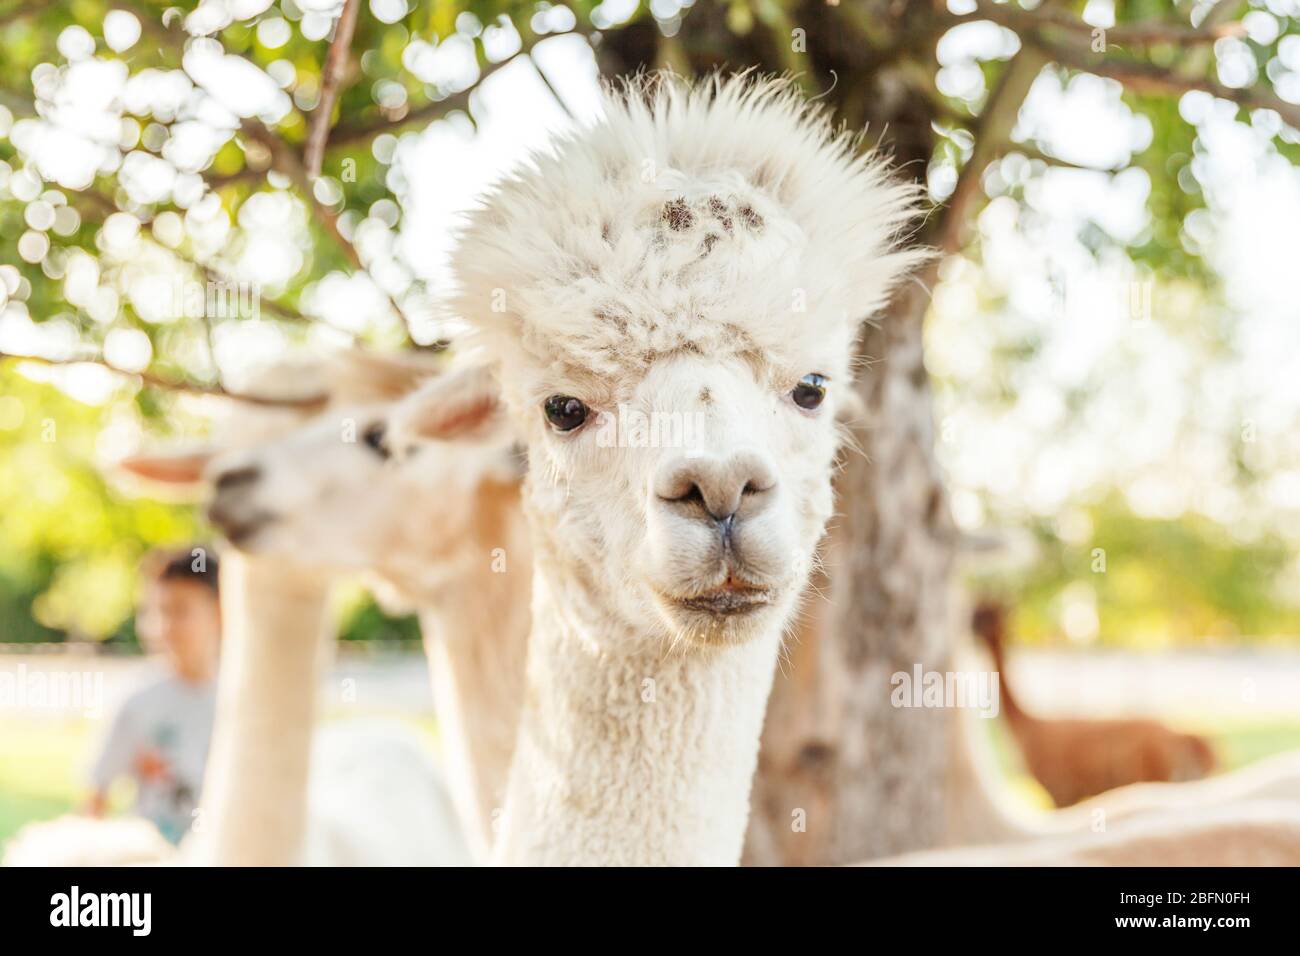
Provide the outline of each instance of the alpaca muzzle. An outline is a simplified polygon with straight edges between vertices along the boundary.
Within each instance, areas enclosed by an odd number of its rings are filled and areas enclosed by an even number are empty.
[[[213,477],[214,495],[206,510],[206,517],[233,546],[244,546],[251,542],[264,527],[276,518],[273,514],[256,506],[254,496],[261,478],[261,469],[251,466],[244,466],[221,472]]]

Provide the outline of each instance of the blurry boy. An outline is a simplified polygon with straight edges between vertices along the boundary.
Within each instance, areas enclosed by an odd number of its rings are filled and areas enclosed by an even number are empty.
[[[104,812],[109,787],[122,777],[131,776],[137,785],[133,813],[153,822],[168,839],[177,843],[190,827],[201,787],[213,722],[221,623],[218,596],[218,565],[216,557],[204,548],[152,554],[145,562],[143,587],[136,621],[137,631],[148,650],[162,654],[169,672],[129,695],[115,716],[91,772],[92,794],[87,811],[97,816]]]

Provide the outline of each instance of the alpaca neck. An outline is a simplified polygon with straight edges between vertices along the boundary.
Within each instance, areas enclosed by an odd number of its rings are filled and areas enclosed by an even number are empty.
[[[329,633],[328,583],[316,576],[283,567],[283,563],[231,554],[223,558],[221,570],[223,637],[215,724],[205,776],[201,821],[195,832],[200,855],[212,865],[295,865],[299,860],[303,838],[310,742],[315,713],[316,688]]]
[[[419,615],[429,666],[449,786],[462,819],[466,821],[479,858],[486,859],[491,849],[493,824],[505,802],[506,784],[513,756],[524,689],[524,669],[530,625],[529,600],[531,573],[529,562],[516,555],[519,565],[502,572],[481,572],[458,589],[456,598],[421,607]]]
[[[571,601],[574,583],[562,590],[563,571],[538,566],[534,586],[534,623],[529,645],[525,702],[496,850],[497,863],[524,865],[734,865],[739,862],[761,729],[781,636],[778,629],[740,645],[704,652],[692,649],[669,651],[667,641],[577,610],[582,601]]]
[[[524,690],[524,672],[531,619],[532,559],[530,538],[520,502],[518,483],[483,482],[468,506],[476,516],[473,526],[457,537],[457,553],[422,562],[409,573],[392,569],[384,576],[417,608],[428,661],[449,789],[479,859],[486,859],[491,851],[493,821],[504,805],[506,784],[514,749]],[[429,576],[430,564],[436,564],[436,575]]]
[[[999,627],[996,631],[980,634],[993,659],[995,672],[999,675],[999,706],[1011,727],[1022,726],[1031,719],[1020,706],[1011,688],[1011,684],[1007,676],[1005,649],[1005,634]]]

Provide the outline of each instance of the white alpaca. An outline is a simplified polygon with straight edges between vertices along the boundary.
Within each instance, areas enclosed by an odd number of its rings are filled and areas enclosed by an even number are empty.
[[[520,460],[497,415],[495,395],[483,387],[486,375],[475,370],[438,376],[423,394],[438,397],[404,418],[404,426],[422,443],[418,453],[394,457],[386,427],[387,404],[342,405],[325,410],[295,431],[216,458],[207,469],[215,488],[208,512],[259,568],[271,569],[287,562],[323,589],[340,574],[365,572],[389,607],[418,610],[434,687],[435,706],[449,767],[448,778],[475,848],[485,858],[491,838],[492,813],[501,806],[522,696],[523,660],[528,629],[531,552],[519,499]],[[286,649],[267,671],[280,683],[303,665],[287,656],[309,657],[315,645]],[[265,609],[247,618],[272,620],[284,598],[292,608],[293,590],[278,585],[264,592]],[[275,716],[301,728],[302,712],[286,713],[281,705]],[[289,743],[278,754],[288,757]]]
[[[709,92],[652,91],[650,104],[610,100],[604,125],[560,146],[558,154],[505,185],[471,224],[456,261],[462,288],[457,302],[499,370],[512,416],[528,439],[532,465],[524,502],[537,547],[527,701],[508,788],[498,858],[506,862],[735,863],[739,856],[761,720],[779,643],[830,508],[830,470],[837,439],[830,416],[845,385],[856,319],[876,307],[907,262],[888,243],[904,216],[905,195],[808,116],[787,91],[733,82]],[[701,428],[694,448],[645,447],[617,426],[631,415],[687,416]],[[259,520],[239,534],[246,549],[276,526]],[[412,495],[435,497],[442,489],[423,487]]]
[[[277,554],[274,560],[229,556],[223,568],[222,597],[225,634],[217,715],[202,807],[202,828],[195,833],[190,858],[196,862],[283,865],[306,859],[329,859],[321,844],[348,844],[347,832],[325,833],[308,812],[308,760],[316,708],[315,688],[328,638],[329,570],[312,560],[314,543],[308,538],[292,555]],[[330,364],[318,385],[333,403],[323,415],[333,414],[335,444],[367,447],[364,426],[346,416],[402,393],[433,370],[426,361],[349,354]],[[172,482],[194,482],[208,454],[135,458],[127,465],[139,475]],[[221,492],[245,485],[244,477],[226,469],[219,480],[213,518],[223,525],[236,545],[259,529],[260,515],[221,515]],[[258,435],[279,432],[303,418],[301,414],[267,425],[262,412],[237,416],[239,426],[225,431]],[[469,859],[459,838],[445,847],[444,862],[461,863]],[[400,817],[358,804],[357,816],[374,815],[401,827]],[[355,519],[366,517],[364,497],[346,512]],[[290,377],[296,384],[311,376],[303,372]],[[411,861],[371,857],[371,863]],[[422,844],[413,830],[408,848]]]
[[[876,310],[911,260],[892,246],[909,213],[909,195],[780,84],[732,80],[685,91],[664,82],[606,98],[604,119],[500,186],[469,223],[453,262],[460,289],[452,304],[498,369],[506,405],[530,453],[524,500],[536,554],[527,695],[495,856],[504,863],[735,864],[739,857],[762,719],[782,634],[806,579],[831,505],[831,471],[839,436],[832,418],[848,387],[853,343],[860,319]],[[629,437],[642,421],[677,423],[692,441],[663,443]]]
[[[212,485],[209,514],[243,553],[222,585],[230,603],[227,651],[254,653],[253,668],[233,659],[223,689],[232,700],[219,717],[211,770],[219,775],[204,817],[213,816],[205,841],[218,859],[290,861],[306,781],[302,767],[312,711],[310,681],[322,643],[314,637],[330,583],[342,573],[367,571],[389,604],[420,612],[451,785],[480,859],[488,850],[492,812],[500,806],[517,724],[528,616],[531,557],[519,496],[520,461],[496,413],[496,400],[480,370],[437,376],[432,388],[437,397],[404,423],[425,446],[419,454],[392,461],[383,433],[391,402],[432,371],[401,358],[347,352],[328,375],[329,408],[257,431],[259,440],[220,455],[156,456],[131,462],[133,468],[168,481],[193,482],[206,470]],[[251,628],[265,634],[241,636],[237,630]]]
[[[926,851],[874,861],[868,865],[901,866],[1300,866],[1300,809],[1293,800],[1248,800],[1216,806],[1200,806],[1131,816],[1100,832],[1077,830],[1007,844]],[[1166,785],[1187,788],[1192,784]]]

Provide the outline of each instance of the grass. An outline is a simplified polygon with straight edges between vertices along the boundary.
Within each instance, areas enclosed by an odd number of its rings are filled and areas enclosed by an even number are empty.
[[[0,720],[0,846],[26,823],[56,817],[77,808],[85,797],[84,771],[88,767],[101,725],[79,718],[54,720],[24,718],[7,715]],[[397,721],[408,724],[436,741],[435,724],[431,718],[419,719],[395,717]],[[110,805],[122,808],[129,803],[129,789],[111,794]],[[389,716],[382,714],[365,714],[367,718]]]
[[[93,727],[90,722],[76,718],[64,720],[18,718],[11,715],[4,718],[4,733],[0,735],[0,843],[8,838],[26,821],[48,818],[70,810],[85,794],[78,785],[78,769],[85,766],[91,752]]]
[[[73,809],[85,795],[78,772],[89,760],[97,726],[79,718],[61,720],[16,718],[10,715],[4,719],[0,742],[0,845],[27,822],[54,817]],[[1225,771],[1278,752],[1300,749],[1300,722],[1257,723],[1238,721],[1210,726],[1185,725],[1211,736]],[[1034,805],[1049,806],[1044,790],[1024,773],[1002,721],[991,721],[990,732],[998,761],[1017,792]],[[399,718],[434,738],[435,727],[431,719],[412,720]]]
[[[1285,751],[1300,749],[1300,723],[1278,723],[1256,724],[1242,722],[1217,733],[1211,732],[1220,758],[1226,768],[1238,767],[1268,756]]]

